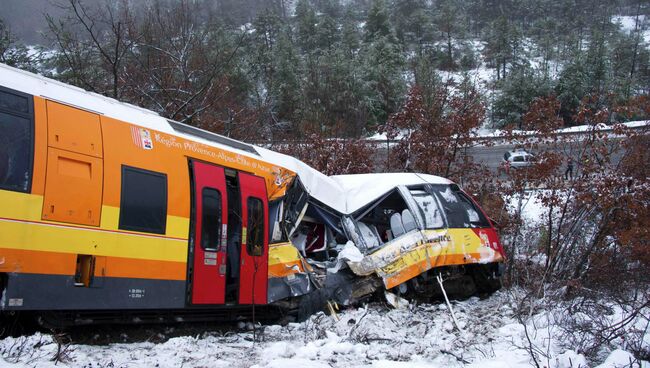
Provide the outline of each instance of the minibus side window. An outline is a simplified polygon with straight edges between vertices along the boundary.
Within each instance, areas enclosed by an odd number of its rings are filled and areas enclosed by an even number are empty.
[[[434,229],[441,228],[445,226],[441,211],[440,210],[436,201],[432,195],[423,190],[411,190],[411,195],[418,205],[424,216],[425,224],[425,228],[430,229]]]
[[[489,227],[491,226],[479,208],[476,207],[470,198],[465,195],[461,190],[454,190],[451,186],[445,185],[433,185],[433,192],[439,200],[443,207],[447,218],[449,228],[466,228]]]

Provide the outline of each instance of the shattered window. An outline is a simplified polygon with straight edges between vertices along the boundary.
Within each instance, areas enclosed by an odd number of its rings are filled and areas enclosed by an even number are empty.
[[[434,193],[438,198],[443,207],[450,228],[463,228],[486,227],[490,226],[488,221],[481,211],[474,204],[470,198],[465,195],[461,190],[453,190],[449,185],[433,185]]]
[[[369,229],[366,233],[370,239],[370,234],[374,234],[374,237],[379,237],[379,244],[385,243],[390,241],[403,233],[403,228],[401,232],[393,228],[390,219],[393,215],[397,213],[401,214],[406,209],[408,209],[405,199],[397,189],[388,194],[378,202],[376,202],[364,212],[353,220],[356,220],[348,228],[355,228],[354,223],[365,223]],[[360,244],[356,241],[362,238],[362,233],[355,231],[351,231],[357,239],[352,239],[355,244]],[[399,221],[400,227],[403,221]],[[343,225],[346,220],[342,220]]]
[[[471,227],[490,227],[489,222],[482,212],[466,194],[462,192],[457,192],[458,196],[459,196],[461,205],[463,206],[466,212],[471,225]]]
[[[458,200],[456,196],[452,191],[450,187],[447,187],[443,190],[439,191],[439,193],[447,203],[454,203],[458,202]]]
[[[434,198],[431,194],[429,194],[423,190],[412,190],[411,192],[412,196],[417,203],[419,207],[423,213],[425,221],[425,228],[440,228],[444,226],[442,215]]]

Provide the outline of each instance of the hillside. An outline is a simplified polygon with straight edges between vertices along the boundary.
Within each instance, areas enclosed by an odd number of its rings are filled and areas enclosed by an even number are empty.
[[[400,110],[410,88],[417,84],[428,102],[439,90],[477,88],[487,110],[483,125],[492,128],[523,125],[522,117],[536,97],[558,96],[565,125],[574,125],[576,108],[583,97],[596,96],[595,104],[611,108],[639,95],[647,95],[650,88],[650,50],[648,45],[650,6],[644,1],[533,1],[445,0],[437,1],[337,0],[157,1],[149,3],[74,0],[36,10],[33,2],[8,2],[8,7],[17,17],[5,16],[0,47],[0,61],[39,72],[87,89],[158,111],[165,116],[234,137],[256,141],[303,137],[315,132],[327,136],[357,137],[371,135],[393,114]],[[40,29],[46,37],[40,41],[48,52],[41,54],[20,47],[35,40]],[[44,12],[53,15],[47,22]]]

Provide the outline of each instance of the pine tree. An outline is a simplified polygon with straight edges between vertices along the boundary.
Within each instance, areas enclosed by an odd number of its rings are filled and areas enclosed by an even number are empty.
[[[497,74],[497,80],[505,78],[509,67],[522,65],[525,61],[526,56],[523,51],[521,29],[515,25],[504,15],[502,15],[490,24],[485,42],[485,58],[491,65],[495,67]]]
[[[561,104],[561,108],[560,113],[564,120],[566,125],[572,125],[573,120],[573,116],[581,101],[589,92],[589,76],[587,68],[583,60],[583,53],[577,53],[572,63],[566,66],[560,75],[555,88],[555,92]]]
[[[497,97],[494,103],[493,110],[493,117],[496,121],[496,125],[504,127],[515,126],[520,130],[525,128],[523,124],[523,116],[529,109],[532,102],[537,98],[549,95],[552,91],[552,87],[544,77],[543,73],[539,73],[528,66],[518,66],[512,70],[508,79],[504,80],[500,83],[501,92]]]
[[[345,16],[343,20],[341,35],[341,46],[344,51],[350,59],[355,56],[360,46],[360,34],[355,20],[351,9],[348,9]]]
[[[458,66],[454,56],[454,41],[459,42],[464,36],[464,23],[462,9],[456,0],[443,0],[436,3],[436,11],[435,22],[436,28],[440,31],[445,44],[445,57],[441,64],[441,68],[452,70]]]
[[[369,10],[365,26],[365,42],[372,42],[382,37],[388,39],[389,42],[395,42],[394,37],[389,20],[389,13],[384,0],[374,0],[371,9]]]
[[[328,16],[334,19],[341,17],[342,9],[341,4],[339,0],[315,0],[314,2],[317,10],[324,15]]]
[[[291,40],[289,30],[287,28],[278,35],[277,45],[274,50],[273,55],[274,74],[272,83],[270,85],[270,93],[273,98],[275,109],[280,120],[285,120],[293,122],[295,124],[299,121],[301,86],[299,73],[300,69],[300,60],[293,44]]]
[[[341,35],[338,26],[333,18],[327,15],[323,15],[318,23],[316,39],[315,43],[317,48],[323,52],[329,49],[335,45],[340,39]]]
[[[431,50],[422,53],[416,57],[412,64],[415,85],[417,85],[420,93],[426,106],[431,106],[433,102],[435,94],[443,84],[443,83],[437,71],[437,66],[433,59]]]
[[[3,21],[0,18],[0,62],[14,67],[35,72],[37,71],[36,65],[38,57],[31,56],[28,50],[25,46],[18,42]]]
[[[428,38],[430,42],[431,32],[431,23],[426,0],[401,0],[393,2],[393,6],[391,10],[393,22],[397,39],[403,44],[407,45],[412,44],[419,44],[423,42]]]
[[[608,52],[606,43],[605,34],[599,31],[595,31],[591,36],[589,46],[586,54],[589,89],[591,93],[595,93],[600,95],[604,95],[607,89],[609,81],[608,79],[609,71],[609,67],[607,57]]]
[[[308,0],[298,0],[295,12],[296,36],[298,43],[303,51],[308,53],[314,50],[316,46],[317,30],[317,23],[318,21],[315,13]]]
[[[393,42],[393,38],[389,37],[380,37],[365,46],[364,55],[364,67],[365,79],[368,84],[367,86],[370,90],[368,96],[372,95],[371,91],[376,91],[375,110],[375,116],[373,124],[384,122],[390,114],[396,111],[399,107],[402,98],[406,89],[406,82],[403,75],[404,60],[398,46]]]

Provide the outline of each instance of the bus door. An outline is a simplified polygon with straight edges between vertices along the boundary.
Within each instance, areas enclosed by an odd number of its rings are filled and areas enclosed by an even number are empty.
[[[240,268],[239,304],[266,304],[267,298],[268,250],[268,204],[265,180],[260,177],[240,172],[238,173],[241,197],[242,219],[242,226]]]
[[[196,161],[192,161],[194,184],[194,193],[195,209],[194,216],[193,273],[191,297],[192,304],[224,304],[225,300],[226,278],[226,233],[228,217],[228,199],[224,171],[222,167]]]

